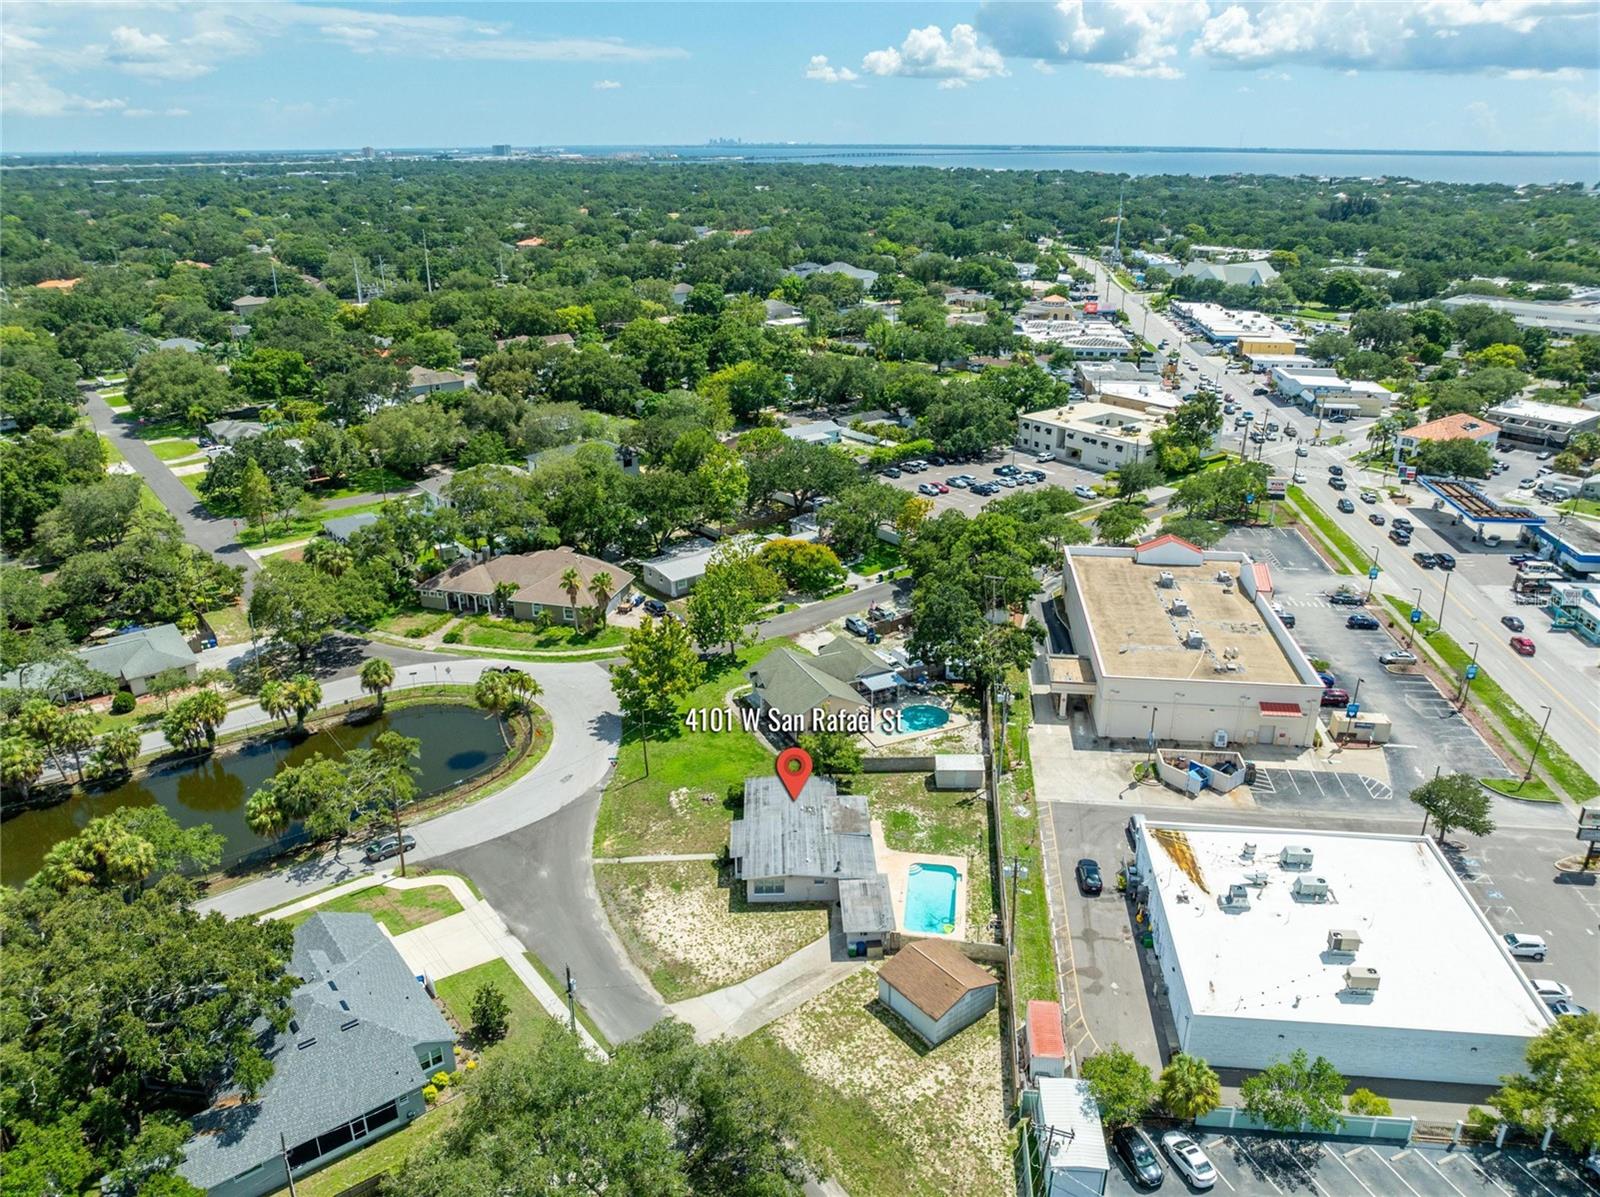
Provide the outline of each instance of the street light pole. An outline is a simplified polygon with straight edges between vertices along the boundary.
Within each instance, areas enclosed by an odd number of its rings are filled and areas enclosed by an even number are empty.
[[[1444,587],[1436,630],[1442,630],[1445,607],[1448,595],[1449,584],[1454,571],[1446,571]]]
[[[1351,698],[1352,705],[1358,702],[1360,689],[1364,681],[1364,678],[1358,678],[1356,686]]]
[[[1150,729],[1147,738],[1147,743],[1149,751],[1149,761],[1153,766],[1153,761],[1155,745],[1155,736],[1154,732],[1156,716],[1159,708],[1152,706],[1151,713]]]
[[[1464,709],[1465,702],[1471,680],[1470,672],[1475,665],[1479,649],[1479,642],[1469,642],[1472,649],[1472,657],[1467,670],[1463,671],[1463,677],[1457,704],[1458,712]]]
[[[1369,585],[1366,597],[1370,601],[1375,583],[1376,579],[1375,572],[1381,550],[1381,542],[1373,548],[1371,567],[1369,570]]]
[[[1520,790],[1532,776],[1552,712],[1552,707],[1544,706],[1546,713],[1535,747],[1526,772],[1516,788]]]
[[[1417,623],[1412,621],[1408,612],[1408,648],[1414,647],[1415,631]],[[1421,606],[1422,587],[1416,588],[1416,596],[1412,610],[1420,610]]]

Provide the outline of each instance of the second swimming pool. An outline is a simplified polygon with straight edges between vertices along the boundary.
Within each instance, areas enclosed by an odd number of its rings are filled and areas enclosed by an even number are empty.
[[[910,932],[944,934],[953,933],[956,911],[957,887],[959,875],[955,868],[945,865],[914,863],[909,866],[905,906],[905,929]]]

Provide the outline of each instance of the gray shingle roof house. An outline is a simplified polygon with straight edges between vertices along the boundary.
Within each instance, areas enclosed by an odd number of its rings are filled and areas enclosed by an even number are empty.
[[[874,878],[878,875],[866,796],[838,794],[836,784],[827,778],[811,777],[793,801],[775,774],[746,778],[743,815],[730,828],[730,853],[736,879],[746,883],[749,902],[832,901],[838,899],[840,882]]]
[[[749,702],[759,711],[774,710],[785,716],[800,717],[821,710],[827,715],[845,713],[858,714],[876,703],[892,701],[902,695],[905,682],[889,663],[855,642],[839,636],[811,656],[785,649],[775,650],[745,674],[753,687]]]
[[[269,302],[269,298],[253,295],[245,295],[234,300],[231,305],[235,314],[240,317],[247,318]]]
[[[807,261],[797,264],[789,269],[787,273],[803,278],[820,273],[838,273],[847,275],[860,281],[864,287],[870,289],[878,277],[878,272],[856,267],[840,259],[826,264],[819,264]]]
[[[327,519],[323,523],[322,532],[329,537],[341,543],[347,541],[352,534],[359,530],[378,523],[378,514],[371,512],[365,512],[347,516],[339,516]]]
[[[418,979],[369,915],[319,913],[296,929],[290,971],[304,982],[290,995],[291,1023],[282,1034],[262,1026],[275,1073],[253,1101],[235,1091],[220,1095],[211,1108],[195,1118],[179,1174],[212,1197],[255,1197],[281,1189],[287,1180],[280,1144],[287,1144],[289,1165],[295,1177],[407,1124],[427,1108],[420,1091],[434,1073],[454,1070],[454,1034]]]
[[[197,674],[197,659],[182,634],[174,624],[168,623],[116,636],[104,642],[78,649],[75,655],[78,661],[92,670],[115,678],[135,695],[147,693],[149,680],[163,672],[176,669],[192,680]],[[50,686],[48,667],[35,667],[26,672],[26,682],[30,688],[48,690]],[[0,688],[20,689],[24,678],[15,669],[0,678]]]
[[[466,375],[455,371],[430,369],[419,365],[410,367],[408,374],[408,391],[411,396],[418,397],[441,391],[457,391],[466,389]]]
[[[161,350],[178,349],[191,353],[198,352],[204,348],[204,344],[192,338],[182,337],[172,337],[157,342],[156,348]]]
[[[492,611],[494,588],[503,581],[517,587],[509,603],[512,617],[530,620],[547,611],[553,620],[575,625],[579,620],[579,609],[593,605],[594,599],[588,589],[590,581],[603,571],[613,579],[606,609],[611,612],[632,589],[634,576],[609,563],[563,547],[524,554],[510,554],[477,562],[462,560],[419,586],[419,603],[428,609],[469,612]],[[580,583],[576,608],[569,593],[561,584],[561,576],[570,568],[577,572]]]
[[[228,445],[235,444],[242,440],[261,435],[266,432],[266,426],[257,421],[228,418],[222,418],[206,423],[206,430],[212,439],[221,444]]]

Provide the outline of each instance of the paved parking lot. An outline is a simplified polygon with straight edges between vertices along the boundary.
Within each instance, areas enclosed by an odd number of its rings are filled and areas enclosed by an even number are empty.
[[[950,477],[963,473],[969,474],[982,481],[996,481],[995,466],[1014,463],[1021,468],[1038,470],[1046,474],[1046,482],[1002,490],[997,494],[985,497],[972,494],[969,489],[952,488],[947,495],[927,496],[934,503],[933,516],[950,508],[971,516],[992,501],[1051,485],[1070,490],[1079,485],[1095,486],[1104,484],[1104,477],[1087,470],[1059,462],[1039,463],[1032,454],[1007,451],[1002,455],[997,455],[991,460],[934,466],[918,474],[905,473],[899,478],[876,476],[878,480],[915,494],[920,484],[931,481],[943,483]]]
[[[1403,668],[1388,668],[1378,663],[1379,654],[1398,645],[1386,629],[1358,630],[1344,626],[1354,607],[1333,606],[1326,597],[1343,583],[1354,586],[1359,583],[1333,573],[1297,533],[1268,529],[1235,529],[1223,540],[1224,547],[1240,548],[1272,566],[1276,600],[1297,618],[1291,634],[1310,658],[1326,660],[1340,687],[1358,696],[1362,711],[1386,714],[1393,724],[1393,738],[1384,751],[1393,792],[1403,797],[1434,775],[1436,769],[1446,772],[1467,772],[1479,777],[1509,777],[1509,771],[1465,718],[1458,714],[1450,696],[1443,695],[1425,675]],[[1384,621],[1392,613],[1374,601],[1367,609]],[[1292,784],[1285,792],[1290,800],[1303,794]]]
[[[1370,809],[1374,802],[1388,803],[1393,801],[1394,793],[1389,785],[1374,778],[1352,773],[1258,767],[1251,793],[1258,803],[1268,807],[1277,803],[1310,805],[1356,810]]]
[[[1249,1134],[1206,1134],[1197,1139],[1220,1174],[1214,1193],[1253,1195],[1317,1194],[1332,1197],[1593,1197],[1594,1192],[1577,1172],[1575,1162],[1561,1156],[1542,1156],[1528,1148],[1458,1147],[1419,1143],[1408,1147]],[[1119,1161],[1114,1160],[1107,1195],[1117,1197],[1149,1191],[1136,1187]],[[1165,1187],[1187,1188],[1182,1179],[1172,1174]]]

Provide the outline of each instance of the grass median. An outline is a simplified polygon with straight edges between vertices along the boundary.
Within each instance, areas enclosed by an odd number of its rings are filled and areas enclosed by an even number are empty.
[[[1583,802],[1600,795],[1600,784],[1548,735],[1541,745],[1541,724],[1518,705],[1481,666],[1470,686],[1470,696],[1495,717],[1504,731],[1508,749],[1526,761],[1538,745],[1539,764],[1558,788],[1574,801]],[[1420,638],[1445,667],[1460,678],[1473,657],[1449,636],[1439,631],[1436,621],[1425,615],[1417,628]],[[1384,595],[1384,602],[1391,607],[1402,625],[1409,621],[1411,605],[1408,599]]]
[[[1372,563],[1371,559],[1363,549],[1328,516],[1326,512],[1299,487],[1293,486],[1288,488],[1289,501],[1310,526],[1315,537],[1320,541],[1336,572],[1341,574],[1366,573]]]

